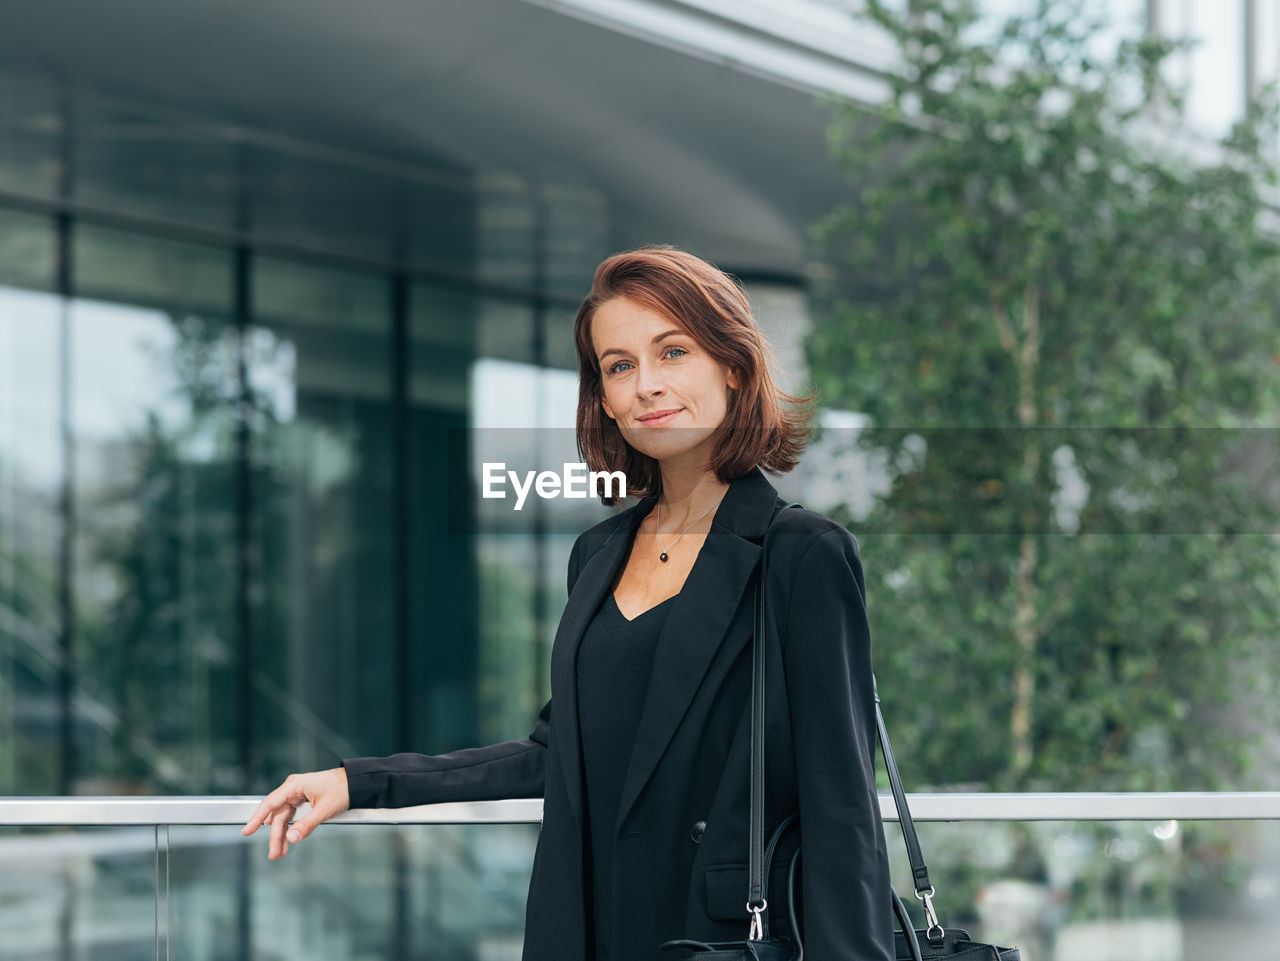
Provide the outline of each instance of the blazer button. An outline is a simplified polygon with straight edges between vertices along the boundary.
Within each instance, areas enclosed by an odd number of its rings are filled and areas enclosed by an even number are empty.
[[[691,839],[696,843],[700,843],[706,827],[706,820],[699,820],[692,825],[690,832]]]

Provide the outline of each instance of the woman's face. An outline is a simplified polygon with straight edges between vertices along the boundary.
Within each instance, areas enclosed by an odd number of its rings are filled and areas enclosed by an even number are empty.
[[[719,363],[673,320],[620,295],[597,307],[591,322],[591,338],[602,377],[602,405],[606,415],[616,422],[626,441],[634,448],[663,462],[675,458],[696,460],[709,454],[709,442],[726,415],[729,388],[738,389],[738,380],[734,373]]]

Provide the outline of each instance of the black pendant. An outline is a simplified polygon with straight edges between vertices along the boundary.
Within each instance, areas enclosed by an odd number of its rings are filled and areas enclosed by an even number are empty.
[[[660,554],[660,560],[665,563],[668,559],[668,555],[665,551]]]

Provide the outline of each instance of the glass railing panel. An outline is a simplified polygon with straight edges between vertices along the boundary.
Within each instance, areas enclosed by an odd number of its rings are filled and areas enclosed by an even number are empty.
[[[358,958],[429,958],[433,961],[518,961],[521,952],[525,905],[538,824],[333,824],[324,825],[282,859],[268,862],[266,833],[244,840],[234,826],[171,825],[168,829],[168,934],[172,957],[192,961],[223,959],[306,957],[312,961],[346,961]]]
[[[352,813],[322,827],[281,861],[266,860],[266,834],[244,840],[238,827],[254,806],[252,799],[13,799],[0,803],[0,957],[30,961],[116,957],[248,960],[293,957],[516,961],[521,952],[528,880],[539,829],[533,805],[521,802]],[[1219,956],[1270,957],[1266,946],[1280,943],[1280,818],[1280,795],[918,795],[911,798],[919,830],[943,926],[964,928],[976,939],[1021,947],[1027,961],[1210,961]],[[890,799],[882,798],[894,880],[921,927],[924,915],[912,893],[906,855]],[[40,825],[63,815],[67,820],[136,822],[126,827]],[[210,823],[148,825],[147,817]],[[1113,812],[1152,819],[1101,820]],[[433,818],[456,817],[465,823],[430,823]]]
[[[539,831],[539,824],[440,825],[405,832],[410,957],[473,958],[489,961],[520,961],[526,904],[533,859]]]
[[[394,826],[325,825],[303,843],[294,846],[283,860],[267,861],[265,831],[246,840],[231,826],[172,825],[169,829],[169,936],[172,954],[187,961],[212,961],[216,959],[305,957],[319,961],[366,957],[391,957],[392,915],[396,883],[392,870]]]
[[[17,961],[56,961],[75,959],[155,958],[156,952],[157,887],[156,882],[156,828],[152,826],[104,827],[57,827],[0,825],[0,957]]]
[[[1135,821],[933,822],[916,824],[936,895],[933,903],[942,925],[963,928],[978,940],[1019,946],[1026,961],[1206,961],[1229,956],[1270,957],[1264,946],[1280,944],[1280,821],[1187,821]],[[905,848],[897,823],[886,823],[894,883],[920,928],[924,927],[922,905],[913,895]]]

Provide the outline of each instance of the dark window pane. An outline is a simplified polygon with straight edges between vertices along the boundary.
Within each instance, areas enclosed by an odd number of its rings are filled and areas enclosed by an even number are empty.
[[[208,312],[230,315],[232,290],[232,259],[229,251],[204,246],[154,238],[81,222],[75,228],[73,258],[74,286],[77,296],[157,307],[163,310]]]
[[[80,92],[73,103],[74,198],[97,207],[210,229],[227,230],[235,227],[237,161],[242,148],[228,133],[228,126],[210,119],[125,100]]]
[[[288,771],[334,766],[343,755],[391,753],[396,718],[393,607],[390,286],[383,278],[268,259],[255,261],[253,321],[246,345],[252,391],[250,488],[253,506],[253,704],[255,777],[262,786],[272,786]]]
[[[56,241],[52,218],[4,209],[0,209],[0,283],[40,290],[53,290],[55,286],[55,262]]]
[[[64,473],[59,438],[59,331],[60,301],[55,296],[0,286],[0,794],[39,795],[59,793],[62,750],[59,691],[61,658],[59,644],[62,622],[59,581],[60,496]]]
[[[55,82],[47,78],[0,71],[0,189],[34,197],[54,197],[58,192],[60,171],[58,138],[62,123]]]

